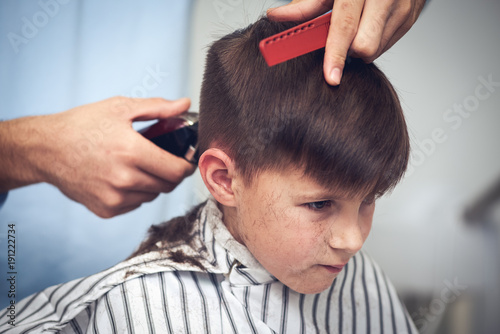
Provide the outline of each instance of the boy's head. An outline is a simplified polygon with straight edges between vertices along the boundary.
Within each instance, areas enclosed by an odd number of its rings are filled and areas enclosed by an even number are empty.
[[[324,82],[322,68],[324,52],[320,50],[269,68],[259,52],[258,43],[262,39],[291,27],[292,23],[275,23],[264,18],[247,28],[224,37],[212,45],[208,53],[200,104],[199,144],[202,154],[199,165],[204,182],[223,210],[225,224],[236,239],[245,245],[267,270],[291,288],[301,293],[315,293],[327,288],[343,265],[360,249],[370,230],[374,207],[373,200],[395,186],[406,169],[409,152],[409,142],[404,118],[396,93],[385,77],[374,65],[352,60],[345,67],[342,84],[335,88]]]

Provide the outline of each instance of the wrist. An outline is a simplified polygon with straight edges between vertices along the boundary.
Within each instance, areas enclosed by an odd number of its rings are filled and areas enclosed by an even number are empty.
[[[4,158],[0,164],[0,192],[4,192],[19,187],[44,181],[40,166],[42,159],[38,150],[41,144],[47,145],[47,141],[43,137],[40,125],[42,116],[36,116],[32,117],[25,117],[8,121],[0,122],[0,155]]]

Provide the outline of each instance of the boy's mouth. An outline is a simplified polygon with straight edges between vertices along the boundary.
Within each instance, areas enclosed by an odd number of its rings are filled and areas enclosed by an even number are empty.
[[[325,268],[328,272],[338,274],[336,273],[340,273],[345,265],[343,264],[341,265],[336,265],[332,266],[328,265],[321,265],[321,267]]]

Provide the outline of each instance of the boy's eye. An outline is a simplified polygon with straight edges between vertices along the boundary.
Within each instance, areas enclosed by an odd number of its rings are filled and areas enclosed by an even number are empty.
[[[306,204],[308,208],[315,211],[319,211],[331,206],[331,201],[327,200],[325,201],[320,201],[308,203]]]

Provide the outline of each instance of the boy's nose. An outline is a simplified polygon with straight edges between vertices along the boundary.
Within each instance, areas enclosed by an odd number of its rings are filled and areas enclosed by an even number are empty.
[[[346,214],[339,216],[332,225],[329,243],[330,247],[351,254],[357,253],[362,247],[364,243],[364,239],[362,234],[360,218],[358,213]]]

